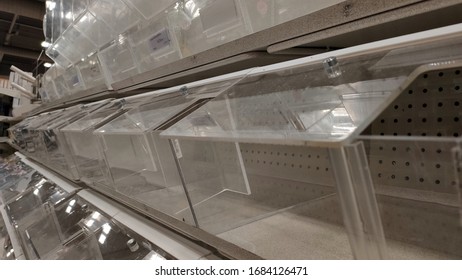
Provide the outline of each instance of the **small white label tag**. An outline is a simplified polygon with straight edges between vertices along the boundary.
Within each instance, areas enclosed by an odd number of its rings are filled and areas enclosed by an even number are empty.
[[[170,46],[171,42],[169,34],[169,30],[164,28],[159,32],[149,39],[149,43],[151,48],[153,52],[156,52],[160,50],[169,46]]]
[[[183,157],[182,153],[178,139],[174,139],[176,140],[173,140],[173,145],[176,155],[177,158],[180,159]]]

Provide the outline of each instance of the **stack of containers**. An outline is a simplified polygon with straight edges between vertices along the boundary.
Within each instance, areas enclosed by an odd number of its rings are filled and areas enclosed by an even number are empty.
[[[112,84],[181,59],[240,38],[250,34],[296,18],[342,2],[341,0],[313,1],[309,3],[299,0],[284,1],[274,0],[188,0],[184,1],[170,0],[155,1],[141,0],[119,0],[115,1],[103,0],[79,0],[69,1],[58,0],[49,2],[46,19],[48,25],[46,35],[51,31],[50,39],[53,44],[48,48],[47,53],[56,63],[65,69],[90,55],[97,53],[105,78],[106,84],[110,89]],[[90,87],[72,86],[72,81],[67,80],[67,86],[58,85],[59,89],[72,94]],[[69,76],[76,77],[71,72]]]

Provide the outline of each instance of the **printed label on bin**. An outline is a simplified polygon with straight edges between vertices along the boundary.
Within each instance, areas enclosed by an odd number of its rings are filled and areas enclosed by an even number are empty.
[[[182,158],[182,153],[178,139],[176,139],[172,141],[173,143],[173,145],[176,155],[177,158],[180,159]]]
[[[164,28],[159,32],[154,35],[150,40],[149,38],[149,44],[153,52],[156,52],[162,49],[170,46],[171,42],[168,29]]]

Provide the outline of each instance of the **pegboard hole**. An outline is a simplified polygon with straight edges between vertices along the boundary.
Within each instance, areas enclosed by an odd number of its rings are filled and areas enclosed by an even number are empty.
[[[459,117],[455,117],[454,120],[454,122],[458,122],[459,121]]]
[[[425,104],[424,102],[422,105],[423,108],[426,108],[427,106],[426,102]]]
[[[461,74],[460,73],[460,70],[456,70],[455,73],[457,75]]]
[[[423,93],[427,93],[428,91],[425,87],[422,91]]]
[[[424,79],[428,78],[428,74],[424,74],[423,77]]]
[[[405,176],[405,180],[408,181],[410,180],[410,177],[409,176]]]
[[[440,117],[437,119],[437,122],[442,122],[443,119]]]
[[[435,166],[438,170],[441,166],[440,164],[436,164]]]
[[[398,123],[398,119],[394,119],[394,123]]]
[[[439,185],[437,184],[440,184],[440,180],[436,180],[435,183],[435,184]]]
[[[412,121],[412,119],[410,118],[406,120],[408,121],[406,122],[411,123]]]
[[[460,88],[460,86],[455,86],[455,90],[459,90]]]
[[[460,105],[460,102],[459,101],[455,101],[454,103],[454,107],[455,105],[456,107]]]
[[[459,137],[459,133],[454,133],[453,136],[455,137]]]
[[[441,149],[437,149],[436,151],[438,154],[442,153],[442,150]]]
[[[423,183],[424,181],[424,179],[423,178],[419,178],[419,182]]]
[[[443,103],[441,102],[439,102],[438,105],[438,107],[443,107]]]
[[[439,92],[442,92],[443,90],[442,86],[441,88],[440,86],[438,89]]]
[[[443,72],[439,72],[438,76],[441,77],[445,74]]]
[[[410,109],[414,107],[413,106],[412,104],[408,104],[408,108]]]
[[[409,94],[413,94],[413,90],[409,90],[408,92]]]
[[[399,106],[398,105],[394,105],[394,108],[395,110],[399,108]]]
[[[410,166],[410,162],[405,162],[406,167],[407,166]]]
[[[426,123],[427,119],[425,118],[423,118],[422,121],[424,123]]]

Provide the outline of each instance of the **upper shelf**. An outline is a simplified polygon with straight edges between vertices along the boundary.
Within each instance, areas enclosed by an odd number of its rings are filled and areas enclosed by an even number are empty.
[[[163,62],[162,67],[155,67],[150,70],[136,71],[131,76],[108,84],[115,90],[107,92],[103,88],[83,90],[48,104],[41,109],[42,111],[58,106],[64,106],[85,100],[95,100],[114,96],[122,92],[126,95],[135,94],[132,90],[143,88],[152,89],[168,87],[197,80],[252,67],[266,65],[314,54],[332,47],[341,48],[443,26],[461,22],[462,14],[458,12],[462,7],[462,1],[458,0],[440,1],[418,1],[414,0],[400,1],[367,1],[352,0],[324,3],[327,7],[285,22],[263,29],[257,27],[252,22],[254,33],[190,55],[185,54],[174,60]],[[150,31],[142,27],[137,34],[141,35]],[[438,21],[424,20],[429,17],[438,19]],[[246,5],[250,3],[262,1],[245,1]],[[296,46],[305,48],[291,49]],[[271,4],[275,1],[263,1]]]

